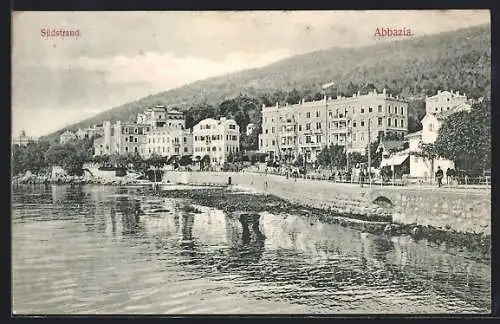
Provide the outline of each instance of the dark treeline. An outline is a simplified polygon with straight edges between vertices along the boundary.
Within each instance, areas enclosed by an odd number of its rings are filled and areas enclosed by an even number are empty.
[[[15,175],[29,171],[36,173],[45,173],[50,172],[52,166],[56,165],[60,166],[70,174],[80,174],[84,163],[92,160],[93,152],[93,139],[74,140],[64,144],[56,142],[43,141],[30,143],[25,146],[13,145],[11,154],[12,160],[12,173]]]

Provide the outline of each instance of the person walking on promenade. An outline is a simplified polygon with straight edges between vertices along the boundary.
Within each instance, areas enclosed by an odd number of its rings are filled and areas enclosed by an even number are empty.
[[[438,187],[441,187],[442,186],[443,172],[440,166],[438,166],[436,171],[435,176],[438,182]]]
[[[359,176],[360,182],[361,187],[363,187],[363,185],[365,178],[365,172],[364,168],[361,168],[359,172]]]

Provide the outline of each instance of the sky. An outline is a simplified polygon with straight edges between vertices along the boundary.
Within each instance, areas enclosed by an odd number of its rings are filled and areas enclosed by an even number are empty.
[[[439,10],[433,11],[306,11],[186,12],[178,11],[146,12],[13,12],[12,25],[12,135],[17,136],[23,129],[30,136],[41,136],[130,101],[206,78],[246,69],[262,67],[288,57],[330,47],[358,47],[393,40],[374,36],[376,28],[409,28],[415,36],[427,35],[491,22],[489,10]],[[55,29],[79,30],[79,37],[42,37],[41,29],[50,30]]]

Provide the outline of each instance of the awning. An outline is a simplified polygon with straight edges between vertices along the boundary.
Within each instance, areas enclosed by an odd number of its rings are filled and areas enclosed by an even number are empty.
[[[401,165],[409,156],[409,154],[403,154],[401,155],[395,155],[388,157],[390,158],[384,159],[382,160],[380,165],[381,167],[388,166],[393,166]]]

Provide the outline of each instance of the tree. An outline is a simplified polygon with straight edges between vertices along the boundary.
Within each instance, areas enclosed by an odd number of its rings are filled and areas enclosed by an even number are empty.
[[[371,166],[375,168],[379,168],[382,158],[382,154],[381,150],[377,152],[377,149],[380,143],[379,139],[377,138],[378,139],[370,144],[370,152]],[[366,148],[365,147],[365,152],[366,156],[368,156],[368,144]]]
[[[317,163],[322,166],[331,168],[336,167],[338,168],[346,165],[346,156],[345,151],[343,146],[335,145],[330,145],[329,147],[325,146],[318,155],[317,159]]]
[[[301,96],[299,92],[296,88],[294,88],[287,94],[286,98],[286,102],[287,102],[290,104],[296,104],[300,102],[301,98]]]
[[[357,152],[351,152],[350,154],[349,152],[349,156],[351,167],[352,167],[357,164],[367,162],[366,156],[363,156],[361,153]]]
[[[491,169],[491,134],[490,130],[491,118],[491,102],[487,100],[473,106],[470,112],[463,111],[452,114],[447,118],[439,129],[438,136],[435,142],[435,153],[441,157],[448,159],[454,162],[457,167],[466,170],[482,170]]]
[[[300,167],[304,165],[304,158],[303,154],[299,153],[296,157],[292,163],[292,165],[296,167]]]

